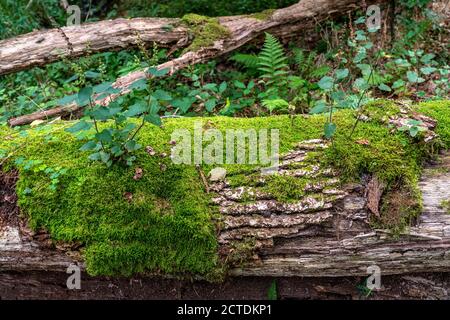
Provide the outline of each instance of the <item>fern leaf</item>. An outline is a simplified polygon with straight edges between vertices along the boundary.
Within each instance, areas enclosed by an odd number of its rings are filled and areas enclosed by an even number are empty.
[[[286,84],[286,80],[282,78],[287,75],[288,71],[288,60],[283,48],[281,44],[276,37],[268,33],[266,33],[265,43],[258,57],[259,60],[257,64],[259,72],[263,73],[260,77],[264,79],[266,85],[271,87],[267,89],[273,90],[277,89]]]
[[[229,59],[247,68],[252,69],[256,69],[258,65],[259,59],[257,55],[253,54],[249,54],[237,53],[239,54],[235,54]]]

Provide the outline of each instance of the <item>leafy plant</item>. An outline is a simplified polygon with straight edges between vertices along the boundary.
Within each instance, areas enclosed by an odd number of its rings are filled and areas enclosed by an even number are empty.
[[[54,168],[50,167],[45,164],[40,160],[34,160],[30,159],[28,160],[23,157],[20,157],[15,160],[15,165],[21,168],[25,171],[30,171],[36,173],[43,173],[49,177],[50,181],[48,188],[52,191],[56,191],[59,184],[61,176],[67,173],[67,169],[59,167]],[[26,188],[24,192],[27,194],[31,193],[33,191],[29,188]]]
[[[284,50],[280,42],[272,35],[266,32],[266,37],[264,45],[258,57],[258,70],[263,74],[259,77],[262,78],[267,89],[267,96],[280,97],[280,90],[283,90],[286,86],[287,82],[286,78],[289,68]]]
[[[161,121],[158,113],[161,105],[173,99],[167,92],[160,90],[153,90],[151,86],[151,82],[154,77],[160,77],[166,74],[169,70],[158,70],[155,68],[149,68],[148,71],[150,78],[149,83],[144,79],[136,82],[130,86],[130,89],[146,92],[146,99],[141,99],[134,101],[134,103],[128,107],[123,103],[123,99],[120,98],[113,102],[107,107],[95,104],[95,99],[117,93],[117,89],[112,88],[110,83],[105,83],[95,87],[86,87],[80,90],[76,98],[76,102],[82,106],[86,106],[85,116],[89,119],[83,119],[79,121],[74,125],[65,130],[72,133],[84,132],[89,131],[93,128],[95,132],[93,136],[89,136],[90,140],[79,149],[82,151],[90,151],[89,160],[104,162],[109,168],[114,162],[125,163],[130,166],[136,159],[134,152],[142,147],[136,141],[137,135],[146,123],[151,123],[160,127]],[[139,125],[134,122],[129,121],[129,118],[137,118],[140,123]],[[100,122],[106,122],[113,125],[101,127]],[[98,95],[94,99],[94,94]]]
[[[407,125],[403,126],[398,129],[400,131],[404,131],[408,132],[411,137],[416,137],[419,133],[427,130],[426,128],[422,126],[424,122],[417,120],[412,119],[407,122]]]

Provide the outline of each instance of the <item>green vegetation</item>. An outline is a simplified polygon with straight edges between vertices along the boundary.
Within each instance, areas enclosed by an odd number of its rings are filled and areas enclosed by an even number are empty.
[[[208,47],[213,45],[215,41],[229,36],[229,30],[223,26],[219,23],[218,19],[205,16],[201,16],[196,14],[187,14],[182,17],[181,21],[189,27],[192,32],[192,35],[194,38],[190,46],[183,50],[186,52],[196,51],[202,48]]]
[[[163,128],[145,125],[136,141],[146,147],[136,151],[136,159],[132,168],[113,163],[110,168],[88,159],[87,153],[78,151],[87,142],[85,137],[76,138],[65,131],[73,122],[41,126],[23,131],[0,127],[0,150],[7,162],[5,169],[17,167],[21,173],[17,188],[21,210],[29,216],[31,227],[35,229],[43,228],[49,231],[54,242],[82,243],[90,275],[131,274],[145,272],[158,272],[176,274],[196,274],[218,278],[223,267],[218,260],[213,216],[218,214],[209,203],[209,195],[204,192],[201,180],[194,166],[172,164],[170,157],[170,136],[174,129],[185,128],[192,132],[194,121],[200,120],[219,130],[234,128],[272,128],[280,130],[280,153],[290,151],[298,141],[322,137],[325,115],[315,115],[307,117],[274,116],[245,119],[224,117],[163,119]],[[355,112],[349,110],[335,112],[334,119],[338,126],[332,147],[310,159],[335,167],[346,181],[358,181],[362,174],[375,174],[390,187],[401,187],[410,192],[416,188],[422,161],[427,155],[424,145],[400,131],[392,131],[376,119],[368,122],[361,122],[350,140],[347,133],[354,123]],[[293,201],[303,193],[304,182],[290,182],[290,178],[273,176],[268,181],[266,189],[283,201]],[[225,165],[232,184],[243,185],[252,183],[245,180],[245,171],[255,167],[251,165]],[[389,227],[393,228],[406,225],[417,207],[418,195],[412,192],[409,198],[413,201]],[[450,117],[450,100],[426,104],[426,112],[440,114],[442,122]],[[396,107],[386,101],[367,105],[367,111]],[[445,122],[437,130],[444,140],[448,127]],[[109,127],[107,122],[98,124],[100,129]],[[203,165],[204,173],[214,166]],[[362,139],[368,139],[368,144],[356,143]],[[384,214],[389,215],[389,209]]]
[[[387,17],[380,30],[367,30],[365,12],[359,11],[351,16],[317,23],[313,31],[319,38],[292,37],[289,43],[268,33],[227,57],[191,66],[170,75],[154,67],[189,51],[198,51],[230,36],[229,32],[215,16],[241,14],[260,20],[268,20],[276,8],[289,6],[298,0],[239,0],[226,2],[214,0],[180,1],[158,0],[104,1],[92,4],[90,14],[85,1],[77,0],[70,3],[82,6],[82,21],[94,21],[106,18],[148,16],[180,18],[179,23],[188,27],[190,44],[187,48],[172,50],[148,46],[136,33],[135,46],[127,50],[94,54],[70,61],[66,58],[56,63],[0,77],[0,165],[2,170],[17,168],[20,174],[17,190],[20,209],[28,217],[32,229],[46,229],[55,243],[63,242],[80,246],[90,275],[130,275],[138,273],[166,273],[185,276],[198,275],[214,280],[221,279],[229,264],[240,264],[253,254],[254,238],[231,245],[234,251],[223,261],[219,258],[216,228],[217,208],[211,205],[211,195],[203,191],[204,185],[195,166],[173,164],[169,156],[172,145],[171,134],[175,129],[187,129],[192,133],[194,121],[202,121],[205,127],[220,129],[280,129],[280,153],[288,153],[299,141],[326,137],[332,146],[324,150],[310,153],[302,170],[312,170],[317,163],[340,171],[341,182],[359,182],[363,176],[374,175],[386,186],[381,205],[381,216],[372,220],[373,227],[388,228],[397,233],[403,230],[421,210],[418,182],[423,161],[443,148],[450,148],[449,32],[426,0],[399,0],[396,17]],[[0,40],[38,29],[64,26],[67,15],[56,0],[2,0],[0,4]],[[26,126],[12,129],[6,126],[7,119],[74,102],[83,107],[83,112],[70,115],[70,120]],[[293,202],[308,194],[304,186],[321,180],[272,175],[260,189],[282,202]],[[106,97],[119,93],[111,84],[119,77],[147,67],[149,77],[131,84],[129,93],[106,106],[97,105],[93,100],[96,95]],[[389,117],[418,111],[437,120],[438,141],[424,143],[422,121],[412,119],[398,128],[389,123]],[[249,173],[257,168],[253,165],[224,165],[231,186],[255,186],[255,180]],[[276,282],[268,291],[269,297],[276,298]],[[206,173],[215,166],[203,165],[200,169]],[[254,196],[247,194],[245,200],[252,201]]]

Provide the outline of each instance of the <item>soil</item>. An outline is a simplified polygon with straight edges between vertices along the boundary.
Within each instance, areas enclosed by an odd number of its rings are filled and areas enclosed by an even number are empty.
[[[448,299],[450,288],[450,274],[441,274],[398,276],[386,276],[382,278],[382,289],[377,292],[373,292],[366,296],[368,292],[362,291],[360,285],[364,279],[355,277],[337,278],[279,278],[257,277],[231,278],[220,284],[215,284],[202,281],[189,282],[172,279],[150,278],[115,279],[103,277],[90,277],[85,274],[81,275],[81,290],[70,290],[66,288],[67,275],[63,273],[34,272],[18,273],[0,273],[0,299],[128,299],[189,300],[217,299],[234,300],[268,299],[268,291],[274,280],[277,285],[277,297],[282,300],[301,299],[299,300],[322,299]]]

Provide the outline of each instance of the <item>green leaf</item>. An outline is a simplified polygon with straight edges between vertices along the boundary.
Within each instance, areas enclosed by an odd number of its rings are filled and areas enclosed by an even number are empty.
[[[429,63],[434,59],[435,55],[436,54],[430,53],[428,54],[426,54],[421,57],[420,61],[425,64],[428,64]]]
[[[345,99],[346,96],[344,91],[340,90],[339,90],[331,93],[331,99],[336,102],[339,102]]]
[[[354,85],[358,90],[362,91],[366,90],[370,87],[367,81],[363,78],[357,78],[354,83]]]
[[[130,108],[123,114],[127,117],[133,117],[141,114],[147,111],[147,107],[145,103],[146,102],[140,101],[130,106]]]
[[[74,102],[77,101],[78,97],[77,95],[68,95],[70,96],[66,96],[58,100],[57,104],[60,105],[66,105]]]
[[[157,126],[161,126],[162,125],[161,118],[156,114],[149,114],[144,117],[144,120]]]
[[[169,68],[167,68],[159,70],[158,69],[154,67],[150,67],[147,72],[151,75],[155,77],[161,77],[169,73]]]
[[[308,112],[311,114],[317,114],[322,113],[326,111],[328,111],[328,105],[325,103],[326,102],[321,100],[316,102],[314,108],[313,108]]]
[[[93,93],[93,88],[91,87],[83,87],[78,93],[78,104],[82,106],[88,104]]]
[[[382,83],[382,84],[379,85],[378,88],[383,91],[389,92],[393,90],[387,85]]]
[[[94,87],[93,90],[94,93],[102,93],[111,94],[115,94],[120,92],[120,89],[112,87],[113,82],[104,82]]]
[[[414,126],[409,129],[409,134],[410,132],[411,137],[415,137],[419,132],[419,127]]]
[[[108,143],[112,142],[112,137],[113,139],[110,129],[105,129],[99,133],[98,133],[94,136],[100,141],[104,143]]]
[[[217,104],[217,100],[215,99],[211,99],[205,102],[205,107],[208,112],[212,112],[216,106]]]
[[[75,133],[80,131],[89,130],[92,126],[92,124],[87,122],[83,120],[78,121],[76,124],[69,128],[68,128],[64,130],[71,133]]]
[[[419,77],[417,73],[413,71],[408,71],[407,74],[407,78],[409,82],[414,83],[420,83],[425,81],[426,80],[420,77]]]
[[[136,143],[136,141],[134,140],[130,140],[125,144],[125,148],[129,151],[127,152],[132,152],[137,150],[142,147],[140,144]]]
[[[334,84],[334,80],[332,77],[328,76],[324,76],[318,83],[318,86],[323,90],[328,90],[332,89]]]
[[[194,98],[184,97],[186,98],[175,100],[171,103],[174,107],[179,108],[182,113],[186,113],[190,108],[195,100],[195,98]]]
[[[90,111],[90,116],[95,118],[96,120],[103,121],[107,120],[111,118],[110,111],[110,109],[106,107],[99,107],[97,108],[91,112]]]
[[[430,67],[423,67],[419,70],[425,75],[428,75],[436,71],[437,69],[438,68]]]
[[[328,122],[325,125],[324,129],[324,133],[326,138],[329,139],[333,137],[336,131],[336,124]]]
[[[172,100],[172,96],[167,92],[163,90],[157,89],[152,95],[155,99],[159,100],[168,101]]]
[[[339,80],[343,79],[347,77],[349,73],[349,70],[346,68],[342,69],[337,69],[335,73],[337,79]]]
[[[92,140],[82,146],[79,150],[82,151],[89,151],[97,149],[100,145],[96,141]]]
[[[364,50],[359,50],[355,57],[353,58],[353,62],[355,63],[359,63],[365,59],[367,56],[365,48]],[[362,47],[361,49],[363,49]]]
[[[408,71],[407,74],[408,81],[412,83],[416,83],[418,79],[418,74],[416,72],[412,71]]]
[[[358,18],[355,22],[355,24],[362,24],[366,23],[366,17],[362,16]]]
[[[237,80],[236,81],[235,79],[234,84],[237,88],[243,89],[247,89],[246,88],[245,84]]]
[[[131,90],[134,90],[141,91],[145,89],[147,89],[147,79],[143,78],[145,79],[141,79],[134,82],[129,86],[127,87]]]
[[[99,154],[100,154],[100,158],[103,163],[108,163],[110,159],[110,154],[103,151],[100,151]]]
[[[355,32],[356,38],[355,36],[355,40],[359,41],[363,41],[367,40],[367,36],[366,38],[365,33],[363,30],[358,30]]]
[[[118,157],[125,153],[124,152],[121,148],[120,145],[116,145],[111,148],[111,150],[112,154],[116,157]]]
[[[405,83],[402,79],[398,79],[400,80],[395,81],[392,86],[393,89],[397,89],[403,87],[404,87]]]
[[[97,161],[101,160],[101,156],[100,152],[95,152],[97,153],[94,153],[90,155],[89,155],[88,159],[92,160],[93,161]]]
[[[220,84],[219,89],[219,93],[223,93],[227,88],[227,82],[224,81]]]
[[[210,90],[216,92],[217,90],[217,84],[213,83],[208,83],[204,85],[203,88],[203,89]]]
[[[85,72],[85,77],[89,79],[95,79],[100,77],[101,75],[102,74],[97,72],[91,71],[90,70]]]

